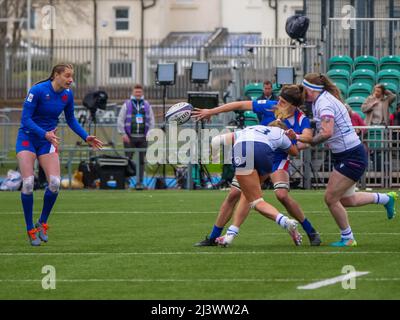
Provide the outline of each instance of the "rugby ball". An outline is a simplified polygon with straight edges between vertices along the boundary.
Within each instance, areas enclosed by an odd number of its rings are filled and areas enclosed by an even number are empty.
[[[186,123],[190,118],[192,113],[193,107],[192,105],[186,102],[180,102],[170,107],[167,112],[165,116],[167,122],[176,121],[178,125]]]

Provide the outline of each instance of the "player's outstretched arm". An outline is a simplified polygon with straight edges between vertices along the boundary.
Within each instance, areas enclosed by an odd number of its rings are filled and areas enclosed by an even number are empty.
[[[212,117],[210,116],[216,115],[220,113],[228,112],[238,110],[252,110],[253,108],[253,102],[251,101],[239,101],[235,102],[232,102],[225,104],[213,109],[203,109],[195,108],[193,112],[192,113],[192,117],[196,119],[197,121],[200,120],[208,120]]]

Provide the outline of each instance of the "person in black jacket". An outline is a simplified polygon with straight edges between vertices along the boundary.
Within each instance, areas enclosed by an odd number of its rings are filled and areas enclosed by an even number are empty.
[[[272,88],[272,82],[268,80],[265,80],[263,84],[263,93],[259,98],[258,96],[257,100],[272,100],[277,101],[278,99],[278,97],[273,93]],[[260,123],[261,121],[261,117],[263,116],[257,115],[259,119]]]

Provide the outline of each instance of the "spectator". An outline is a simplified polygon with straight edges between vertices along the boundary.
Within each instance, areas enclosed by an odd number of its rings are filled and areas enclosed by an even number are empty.
[[[259,98],[258,96],[257,100],[270,100],[277,101],[278,99],[278,97],[273,93],[272,88],[272,82],[268,80],[265,80],[263,84],[263,93]],[[257,116],[260,122],[262,121],[262,116],[258,114],[257,115]]]
[[[400,126],[400,101],[397,105],[396,111],[392,114],[390,116],[390,125],[393,126]],[[393,147],[397,148],[399,146],[398,142],[400,137],[400,130],[398,129],[392,129],[392,133]]]
[[[272,89],[272,85],[271,81],[267,80],[263,82],[263,95],[256,99],[259,100],[272,100],[277,101],[278,99],[278,97],[273,93]]]
[[[125,148],[147,148],[147,142],[146,137],[150,129],[154,128],[154,114],[150,103],[146,100],[144,98],[142,85],[136,84],[133,88],[133,93],[129,100],[126,100],[122,106],[118,118],[118,131],[122,136],[123,143]],[[139,180],[136,185],[136,189],[143,189],[144,163],[145,152],[140,152],[139,157],[140,167],[139,176]],[[127,157],[132,158],[133,152],[126,152]]]
[[[373,125],[389,125],[389,110],[390,104],[395,100],[395,95],[390,91],[385,89],[384,85],[379,84],[375,86],[373,94],[369,96],[363,104],[361,108],[366,115],[365,121],[368,126]]]
[[[345,104],[346,107],[349,113],[351,121],[353,126],[366,126],[366,124],[362,118],[358,113],[353,111],[351,107],[347,104]],[[361,129],[362,128],[355,128],[355,130],[357,134],[361,139],[364,134],[365,134],[366,130],[365,128]]]
[[[390,125],[395,126],[400,126],[400,101],[397,105],[396,111],[392,114],[390,116]]]

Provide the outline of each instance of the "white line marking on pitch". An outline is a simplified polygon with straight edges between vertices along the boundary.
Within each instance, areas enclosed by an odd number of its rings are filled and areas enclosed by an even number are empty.
[[[294,251],[293,252],[289,251],[284,252],[272,251],[225,251],[221,250],[212,252],[204,252],[200,251],[196,252],[63,252],[15,252],[0,252],[0,256],[97,256],[103,255],[128,256],[153,255],[217,255],[270,255],[274,254],[285,255],[333,255],[340,254],[344,255],[348,254],[352,255],[363,254],[367,255],[382,254],[400,254],[400,251],[372,251],[368,252],[360,251],[317,251],[313,252],[303,251],[298,252]]]
[[[217,210],[213,211],[56,211],[52,214],[206,214],[217,213]],[[384,211],[374,210],[358,210],[354,211],[348,211],[348,213],[381,213]],[[0,215],[22,215],[22,212],[16,211],[18,212],[0,212]],[[308,211],[308,213],[313,214],[323,214],[328,216],[329,212],[322,210],[318,211]],[[41,212],[34,212],[34,214],[38,214]]]
[[[367,274],[369,274],[369,272],[351,272],[351,273],[328,279],[327,279],[302,286],[298,286],[297,289],[302,290],[314,290],[323,287],[331,285],[348,280],[352,278],[363,276]]]
[[[86,282],[129,282],[133,283],[148,282],[164,282],[168,283],[173,282],[280,282],[284,283],[293,282],[318,281],[322,281],[319,279],[288,278],[276,279],[268,278],[266,279],[57,279],[57,282],[71,283]],[[7,283],[28,282],[26,283],[35,282],[42,282],[42,279],[0,279],[0,283]],[[400,278],[368,278],[364,279],[359,279],[359,281],[372,281],[376,282],[385,281],[400,281]]]

